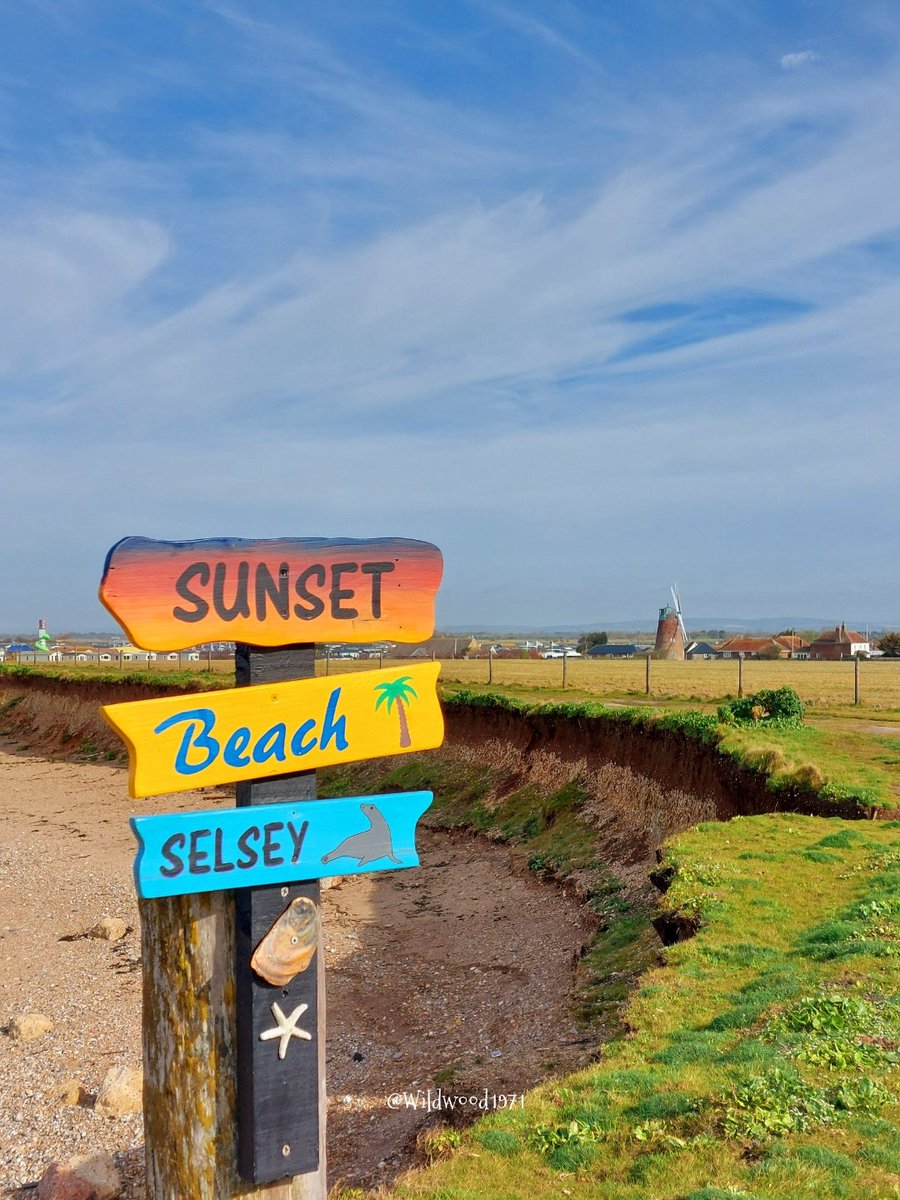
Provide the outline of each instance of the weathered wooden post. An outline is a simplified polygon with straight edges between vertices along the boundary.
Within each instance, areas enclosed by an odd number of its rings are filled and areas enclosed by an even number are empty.
[[[336,681],[315,678],[315,645],[292,634],[365,643],[377,634],[415,643],[433,632],[433,603],[441,572],[440,553],[431,544],[390,539],[367,541],[300,539],[166,543],[128,537],[109,552],[99,595],[136,645],[160,651],[195,644],[198,634],[237,641],[236,689],[109,705],[102,711],[129,747],[129,791],[134,798],[236,781],[238,808],[132,818],[139,848],[134,870],[142,921],[147,1197],[152,1200],[325,1200],[324,964],[320,961],[319,877],[417,865],[414,827],[431,800],[431,793],[315,800],[316,766],[431,748],[443,740],[443,723],[436,691],[438,664],[352,674]]]
[[[326,1200],[325,1114],[327,1105],[325,1085],[325,996],[322,954],[314,953],[307,968],[277,990],[279,1008],[287,1014],[301,1004],[309,1013],[305,1024],[316,1060],[309,1070],[292,1070],[280,1078],[267,1069],[266,1054],[271,1058],[271,1050],[259,1040],[271,1022],[272,987],[255,972],[241,968],[251,961],[255,948],[289,905],[302,898],[319,910],[319,880],[291,885],[243,888],[235,892],[236,913],[235,976],[237,1008],[238,1164],[242,1177],[268,1183],[288,1175],[298,1177],[290,1200]],[[267,649],[239,642],[235,656],[235,682],[238,687],[315,678],[315,644]],[[316,799],[316,774],[312,770],[270,779],[249,780],[236,783],[238,807]],[[306,1114],[302,1126],[298,1126],[297,1111]],[[256,1120],[256,1112],[265,1113],[265,1121]]]
[[[562,688],[565,689],[567,685],[567,663],[568,655],[564,646],[563,650],[562,663]]]
[[[494,657],[493,646],[489,646],[488,673],[488,684],[491,685],[493,681],[493,663]]]
[[[743,668],[744,654],[741,650],[738,654],[738,698],[743,698],[744,693],[743,688]]]
[[[651,652],[648,651],[646,655],[645,684],[645,694],[649,696],[651,693]]]
[[[854,705],[858,705],[860,701],[860,687],[859,683],[860,667],[860,657],[857,653],[854,657]]]

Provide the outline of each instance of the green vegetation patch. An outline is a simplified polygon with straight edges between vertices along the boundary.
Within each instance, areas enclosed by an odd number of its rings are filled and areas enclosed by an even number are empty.
[[[799,726],[803,720],[805,706],[796,691],[787,685],[777,689],[762,689],[747,697],[733,700],[719,707],[717,714],[719,721],[725,724],[735,724],[752,723],[767,726],[778,725],[783,728]]]
[[[144,687],[155,690],[188,691],[222,689],[235,686],[233,674],[187,669],[170,671],[148,667],[138,671],[84,666],[49,667],[20,664],[2,663],[0,667],[0,679],[29,682],[44,680],[75,685],[107,686],[112,688],[127,687]]]
[[[664,901],[670,912],[701,912],[697,936],[667,948],[664,965],[646,971],[624,1006],[625,1035],[607,1044],[597,1062],[569,1077],[534,1089],[521,1112],[494,1114],[464,1133],[456,1154],[407,1179],[395,1191],[400,1198],[471,1194],[482,1200],[499,1194],[544,1200],[564,1194],[579,1200],[687,1200],[751,1197],[761,1200],[793,1200],[802,1195],[849,1200],[891,1195],[896,1180],[899,1104],[897,962],[872,951],[871,922],[891,920],[900,886],[900,842],[895,828],[789,814],[768,814],[694,829],[672,840],[664,857],[673,874]],[[819,864],[796,854],[836,835],[840,862]]]
[[[896,802],[897,772],[872,754],[872,739],[862,733],[836,728],[817,728],[807,724],[776,722],[753,722],[722,726],[720,750],[742,766],[765,775],[767,787],[775,794],[789,792],[798,797],[811,796],[830,804],[857,807],[861,810],[892,808]]]

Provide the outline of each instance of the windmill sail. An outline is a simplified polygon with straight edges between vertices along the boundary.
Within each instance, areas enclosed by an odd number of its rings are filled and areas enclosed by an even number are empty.
[[[679,591],[678,593],[677,583],[672,585],[671,592],[678,623],[685,645],[688,643],[688,639],[683,619]]]

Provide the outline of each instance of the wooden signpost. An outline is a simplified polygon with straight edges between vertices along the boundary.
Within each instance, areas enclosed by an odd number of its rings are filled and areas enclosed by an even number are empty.
[[[250,1200],[325,1200],[324,976],[319,915],[319,877],[416,866],[415,827],[432,798],[429,792],[315,801],[315,766],[432,748],[442,743],[443,722],[435,690],[439,666],[428,664],[315,679],[315,638],[347,642],[423,640],[432,634],[434,598],[441,574],[441,553],[428,543],[401,540],[284,539],[259,541],[224,539],[178,543],[126,537],[108,554],[99,596],[136,645],[165,652],[219,637],[237,640],[236,689],[106,706],[104,714],[128,744],[131,794],[137,797],[235,781],[238,808],[132,818],[139,847],[134,869],[142,920],[147,1195],[152,1200]]]

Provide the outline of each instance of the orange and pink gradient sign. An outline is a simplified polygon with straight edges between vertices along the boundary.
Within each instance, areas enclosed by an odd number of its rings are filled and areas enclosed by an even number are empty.
[[[268,646],[305,642],[361,643],[384,640],[409,643],[428,639],[434,630],[434,600],[442,575],[442,555],[432,543],[397,538],[365,539],[286,538],[265,540],[225,538],[172,542],[130,536],[117,543],[108,553],[99,592],[101,600],[135,645],[153,651],[174,651],[209,641],[226,640]]]

